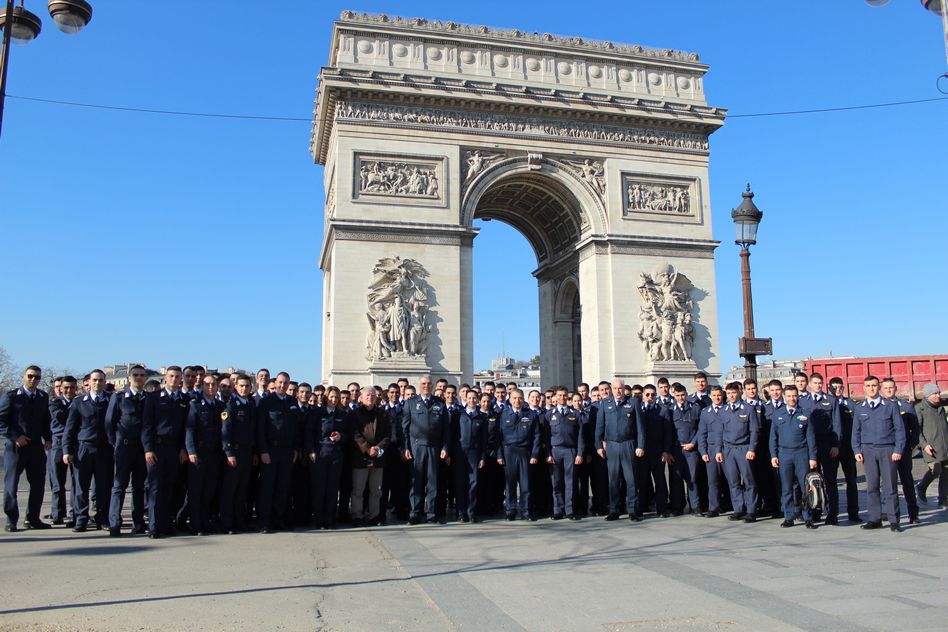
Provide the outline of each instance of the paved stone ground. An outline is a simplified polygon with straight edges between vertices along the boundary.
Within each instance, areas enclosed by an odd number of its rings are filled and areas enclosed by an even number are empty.
[[[897,534],[884,530],[867,532],[855,526],[779,529],[774,519],[751,525],[690,517],[605,523],[600,517],[580,521],[458,524],[227,536],[181,537],[152,541],[142,537],[108,538],[102,531],[76,535],[64,528],[0,535],[0,570],[4,586],[0,600],[0,630],[482,630],[836,630],[944,630],[948,607],[948,515],[929,504],[923,510],[922,523]]]

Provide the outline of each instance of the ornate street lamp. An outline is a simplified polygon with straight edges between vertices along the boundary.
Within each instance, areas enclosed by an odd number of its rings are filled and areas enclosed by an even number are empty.
[[[755,338],[749,256],[750,258],[749,246],[756,244],[757,230],[763,214],[753,202],[754,195],[748,184],[745,192],[742,193],[743,201],[731,214],[735,226],[736,236],[735,243],[740,246],[744,319],[744,336],[739,339],[739,353],[745,360],[745,378],[757,379],[757,355],[772,355],[772,338]]]
[[[5,12],[0,15],[0,29],[2,29],[2,51],[0,51],[0,131],[2,131],[2,121],[6,92],[6,84],[10,44],[25,45],[37,37],[41,31],[42,25],[40,18],[23,7],[23,0],[20,0],[20,6],[14,6],[14,0],[7,0]],[[58,29],[66,34],[75,34],[82,30],[92,18],[92,6],[84,0],[48,0],[48,10]]]

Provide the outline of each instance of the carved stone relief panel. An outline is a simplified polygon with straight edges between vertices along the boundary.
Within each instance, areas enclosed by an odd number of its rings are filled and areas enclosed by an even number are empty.
[[[694,304],[691,294],[694,286],[686,276],[677,271],[670,265],[660,265],[651,273],[641,273],[638,288],[641,297],[639,330],[637,334],[650,361],[683,361],[693,359],[692,350],[694,339]]]
[[[445,158],[439,157],[400,155],[372,155],[357,153],[354,160],[354,173],[353,198],[361,202],[382,201],[386,203],[398,203],[430,205],[443,205],[446,199],[444,191],[445,185]]]
[[[647,219],[699,223],[701,219],[701,206],[697,179],[654,175],[622,174],[623,217],[627,219]]]

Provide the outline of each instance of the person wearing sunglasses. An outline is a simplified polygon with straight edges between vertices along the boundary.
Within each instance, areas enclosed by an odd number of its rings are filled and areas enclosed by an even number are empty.
[[[38,388],[42,375],[41,369],[34,365],[27,368],[23,375],[23,386],[6,392],[0,397],[0,434],[7,439],[4,454],[4,510],[7,519],[5,530],[12,533],[18,530],[19,511],[17,493],[20,476],[25,472],[30,489],[25,527],[35,529],[48,529],[50,525],[39,520],[43,501],[46,477],[46,451],[52,447],[51,420],[47,393]]]

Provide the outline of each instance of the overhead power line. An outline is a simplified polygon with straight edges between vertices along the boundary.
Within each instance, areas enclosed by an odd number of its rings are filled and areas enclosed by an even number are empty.
[[[197,117],[251,120],[295,122],[311,122],[315,119],[308,117],[297,117],[235,114],[154,109],[150,108],[121,106],[87,103],[7,94],[8,98],[66,106],[165,115]],[[728,114],[727,119],[801,115],[871,109],[904,106],[948,100],[947,96],[914,100],[845,106],[783,111],[748,113],[734,113]]]

